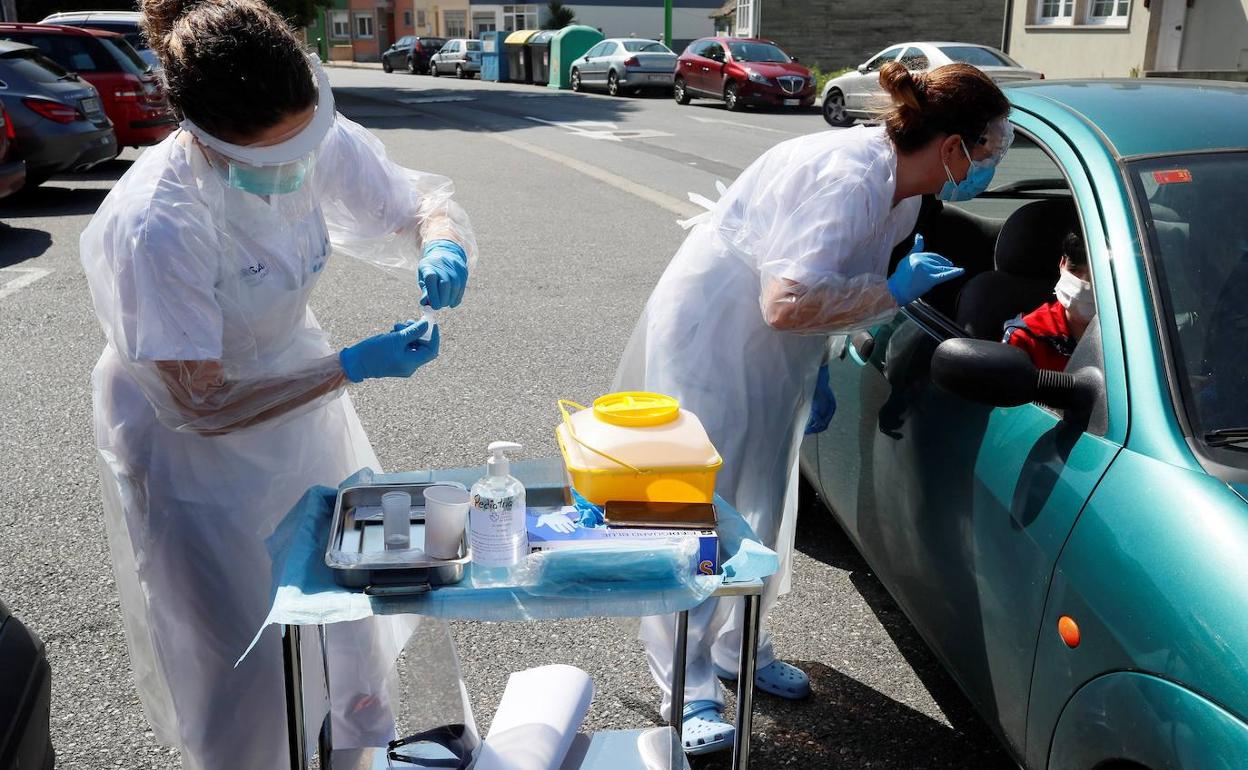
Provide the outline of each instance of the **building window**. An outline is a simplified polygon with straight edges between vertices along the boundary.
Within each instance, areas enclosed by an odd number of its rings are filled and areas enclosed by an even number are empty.
[[[446,37],[457,38],[467,37],[467,11],[445,11],[443,15],[446,27]]]
[[[737,0],[736,19],[737,34],[745,36],[754,36],[753,25],[753,0]]]
[[[417,10],[416,22],[416,26],[423,29],[427,27],[426,11],[422,9]]]
[[[1089,9],[1088,23],[1125,26],[1129,18],[1130,0],[1092,0]]]
[[[357,39],[372,39],[374,36],[374,20],[371,12],[365,12],[363,13],[357,13],[355,17],[355,30]]]
[[[411,27],[413,23],[412,10],[405,10],[403,15],[404,23],[405,27]]]
[[[504,27],[505,31],[530,30],[538,28],[538,7],[534,5],[504,5]]]
[[[348,11],[330,11],[330,21],[331,37],[337,39],[350,39],[350,20]]]
[[[1041,24],[1069,24],[1073,23],[1074,0],[1037,0],[1037,16],[1036,23]]]
[[[483,33],[497,31],[497,20],[495,12],[473,12],[473,22],[474,36],[480,38]]]

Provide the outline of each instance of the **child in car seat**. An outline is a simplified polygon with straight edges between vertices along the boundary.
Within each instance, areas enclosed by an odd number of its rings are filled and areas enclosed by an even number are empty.
[[[1063,239],[1063,256],[1060,263],[1060,277],[1054,289],[1055,300],[1045,304],[1025,315],[1020,314],[1005,324],[1003,342],[1021,348],[1027,352],[1037,368],[1063,372],[1077,344],[1095,315],[1095,306],[1090,273],[1084,247],[1078,234],[1071,232]]]

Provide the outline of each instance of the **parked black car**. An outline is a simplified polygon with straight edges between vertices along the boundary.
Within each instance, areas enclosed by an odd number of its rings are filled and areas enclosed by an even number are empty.
[[[0,770],[53,770],[55,754],[50,737],[51,671],[43,642],[0,602]]]
[[[31,189],[61,171],[83,171],[117,156],[118,146],[111,122],[103,111],[103,106],[95,87],[43,56],[34,46],[8,41],[0,41],[0,101],[8,115],[20,157],[26,162],[26,188]]]
[[[391,72],[397,69],[405,69],[413,74],[428,73],[430,57],[439,51],[446,42],[445,38],[423,36],[403,36],[380,56],[384,72]]]

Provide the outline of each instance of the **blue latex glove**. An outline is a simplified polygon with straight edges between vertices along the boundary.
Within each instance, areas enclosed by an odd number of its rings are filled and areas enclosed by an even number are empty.
[[[459,244],[449,240],[434,240],[425,245],[422,258],[417,268],[417,279],[422,292],[420,304],[428,306],[435,310],[458,306],[462,300],[468,278],[468,263],[465,251]]]
[[[434,360],[438,356],[440,336],[436,327],[427,341],[421,339],[427,330],[428,322],[411,322],[401,330],[379,334],[342,350],[339,357],[344,372],[351,381],[357,383],[370,378],[397,377],[408,378],[420,367]]]
[[[574,505],[579,514],[579,524],[586,528],[594,528],[603,526],[605,522],[605,515],[603,509],[584,498],[575,488],[571,488],[571,494]]]
[[[924,250],[924,239],[919,233],[910,252],[898,265],[892,276],[887,281],[888,289],[899,306],[907,305],[925,294],[937,285],[964,274],[964,269],[956,266],[947,258]]]
[[[811,411],[805,431],[805,436],[820,433],[827,429],[836,410],[836,400],[829,383],[829,371],[826,364],[820,367],[813,397]]]

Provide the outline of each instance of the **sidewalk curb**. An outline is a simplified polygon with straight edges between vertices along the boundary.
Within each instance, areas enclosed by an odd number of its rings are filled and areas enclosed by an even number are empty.
[[[380,62],[366,62],[344,61],[327,61],[322,64],[329,67],[337,67],[363,69],[371,69],[382,70],[383,68]]]

